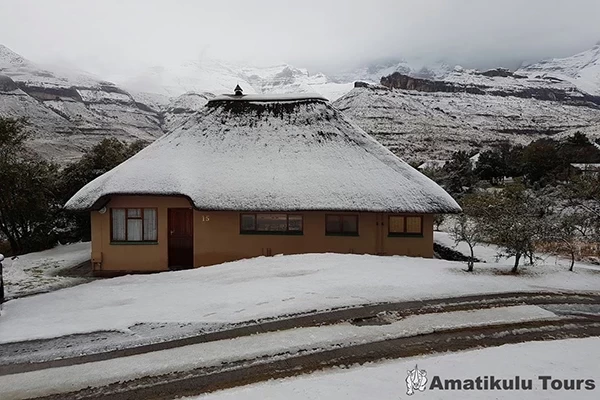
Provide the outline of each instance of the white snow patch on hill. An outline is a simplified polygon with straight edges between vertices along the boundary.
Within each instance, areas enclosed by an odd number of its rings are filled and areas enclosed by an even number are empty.
[[[600,44],[596,44],[593,48],[577,54],[573,56],[564,58],[557,58],[546,60],[526,66],[516,72],[532,76],[549,77],[553,77],[565,80],[571,82],[585,92],[595,95],[600,96]]]

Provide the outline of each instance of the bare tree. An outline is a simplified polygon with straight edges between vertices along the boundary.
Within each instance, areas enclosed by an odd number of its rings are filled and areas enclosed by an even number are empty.
[[[596,240],[594,222],[586,209],[578,207],[566,206],[554,215],[551,222],[551,230],[548,237],[553,243],[550,250],[555,254],[560,255],[566,252],[570,257],[570,266],[569,271],[573,271],[576,257],[580,250],[580,246],[582,242],[587,242]]]
[[[470,254],[468,261],[468,271],[472,272],[474,268],[474,247],[482,241],[480,229],[476,222],[470,217],[463,213],[456,218],[454,225],[450,228],[449,233],[451,237],[455,242],[457,244],[464,242],[469,246]]]
[[[500,246],[502,257],[515,257],[515,262],[511,272],[516,273],[522,257],[529,257],[533,261],[534,255],[535,243],[545,235],[547,222],[546,218],[547,206],[542,199],[520,185],[512,185],[498,191],[480,193],[466,198],[464,207],[475,220],[482,237],[487,242]]]

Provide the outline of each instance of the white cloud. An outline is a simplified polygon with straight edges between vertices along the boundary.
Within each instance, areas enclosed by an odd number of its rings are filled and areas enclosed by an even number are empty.
[[[567,56],[586,49],[600,39],[600,0],[369,0],[306,0],[295,2],[268,0],[195,1],[191,0],[104,0],[100,1],[68,0],[3,0],[0,4],[0,42],[33,61],[71,64],[101,74],[114,74],[125,70],[160,64],[178,63],[186,59],[209,57],[240,60],[249,59],[255,62],[286,61],[300,65],[322,67],[345,65],[381,57],[401,57],[410,59],[443,60],[464,65],[486,67],[495,65],[516,66],[520,61],[551,57]]]

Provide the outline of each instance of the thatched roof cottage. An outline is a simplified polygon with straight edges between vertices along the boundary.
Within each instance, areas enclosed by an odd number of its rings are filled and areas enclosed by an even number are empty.
[[[264,255],[322,252],[362,253],[432,257],[433,253],[433,214],[460,212],[460,207],[441,187],[397,157],[354,124],[324,98],[317,95],[242,95],[240,90],[236,94],[215,97],[200,111],[175,130],[165,135],[131,158],[83,187],[66,205],[67,209],[91,211],[92,224],[92,260],[97,274],[151,271],[204,266],[242,258]]]

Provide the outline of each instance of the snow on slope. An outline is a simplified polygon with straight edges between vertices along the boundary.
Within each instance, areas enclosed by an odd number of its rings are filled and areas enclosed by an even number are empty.
[[[231,93],[238,83],[247,94],[256,92],[248,82],[231,66],[224,62],[208,59],[189,61],[179,65],[151,67],[136,76],[131,77],[125,76],[115,77],[115,80],[125,87],[137,92],[155,93],[170,97],[176,97],[188,92]]]
[[[537,77],[552,77],[565,80],[574,84],[582,90],[591,94],[600,96],[600,42],[590,49],[570,57],[546,60],[523,67],[516,72],[519,73]]]
[[[113,84],[73,70],[48,71],[27,60],[4,46],[0,45],[0,115],[7,117],[27,117],[33,127],[30,147],[42,156],[60,161],[67,161],[79,157],[83,151],[107,136],[115,136],[128,142],[137,139],[152,141],[162,134],[157,113],[139,105],[130,94]]]
[[[600,286],[600,273],[582,268],[570,273],[566,265],[547,264],[535,267],[524,267],[518,276],[497,274],[497,269],[484,264],[476,264],[477,274],[464,272],[465,264],[441,260],[404,257],[386,257],[363,255],[308,254],[291,256],[261,257],[186,271],[130,276],[101,280],[49,293],[9,301],[5,305],[0,326],[0,343],[102,330],[126,330],[137,323],[176,323],[193,322],[211,324],[233,323],[294,313],[371,303],[415,300],[477,294],[521,291],[566,290],[597,291]],[[508,271],[511,265],[501,264]]]
[[[372,83],[379,83],[381,77],[390,75],[395,72],[414,77],[439,80],[444,79],[447,75],[453,71],[453,67],[444,62],[430,63],[432,62],[422,62],[418,60],[407,61],[405,60],[385,60],[377,62],[373,62],[353,68],[345,69],[330,74],[331,79],[337,82],[352,82],[357,80]]]
[[[507,141],[524,144],[550,134],[592,126],[600,121],[600,110],[592,107],[574,106],[561,102],[506,96],[483,95],[464,93],[424,92],[412,90],[391,90],[381,86],[356,87],[349,93],[332,104],[342,111],[368,133],[401,157],[408,161],[423,161],[433,159],[448,159],[453,151],[480,149],[501,141]]]
[[[231,93],[236,85],[240,85],[246,94],[261,93],[301,93],[316,92],[326,97],[332,101],[340,97],[351,89],[353,81],[334,82],[322,73],[311,74],[305,69],[297,68],[285,63],[265,66],[255,66],[210,59],[203,59],[196,61],[189,61],[175,66],[158,66],[150,68],[136,76],[130,77],[125,76],[115,77],[116,81],[135,92],[154,93],[170,97],[176,97],[189,92],[201,93],[208,92],[215,94]]]
[[[188,118],[203,108],[214,95],[210,93],[202,93],[188,92],[171,100],[170,104],[163,106],[165,118],[164,119],[163,128],[166,132],[170,132],[182,125]]]
[[[252,400],[275,399],[298,400],[322,400],[407,399],[405,381],[408,371],[417,367],[427,371],[428,387],[423,393],[418,391],[411,397],[432,400],[454,399],[469,400],[494,399],[505,400],[536,400],[569,399],[592,400],[598,399],[600,388],[600,366],[597,361],[600,357],[600,337],[514,344],[450,354],[422,356],[316,372],[312,374],[290,378],[274,380],[216,392],[183,400],[232,400],[237,399]],[[533,391],[500,390],[488,391],[466,390],[430,390],[431,379],[436,375],[443,379],[474,379],[485,376],[512,380],[516,377],[533,380]],[[539,376],[551,376],[555,379],[595,379],[595,390],[544,390]]]
[[[58,275],[60,271],[74,267],[90,259],[90,242],[83,242],[66,245],[61,245],[49,250],[22,255],[13,260],[9,256],[3,263],[6,295],[7,299],[28,295],[55,290],[85,282],[90,278],[70,277]]]
[[[574,98],[583,98],[583,93],[579,92],[577,87],[569,82],[561,81],[547,77],[521,75],[517,72],[513,73],[505,69],[500,68],[495,70],[481,71],[473,69],[465,69],[457,67],[446,75],[442,81],[446,82],[491,89],[491,91],[498,90],[510,93],[532,90],[557,90],[564,91]],[[503,72],[507,76],[501,76]]]

